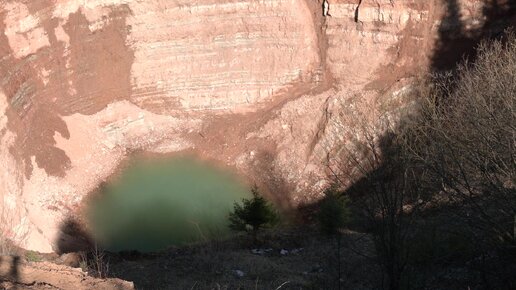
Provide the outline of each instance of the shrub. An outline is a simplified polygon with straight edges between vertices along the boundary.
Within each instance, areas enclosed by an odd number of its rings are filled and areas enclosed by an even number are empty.
[[[109,273],[109,265],[110,267],[109,259],[106,252],[101,248],[99,247],[97,243],[93,243],[95,244],[86,252],[80,252],[80,258],[79,267],[90,275],[94,277],[101,278],[103,279],[108,277]]]
[[[378,108],[377,104],[366,104],[355,110],[347,110],[350,106],[346,103],[342,103],[343,109],[335,123],[342,135],[342,143],[337,150],[329,148],[328,156],[332,156],[328,163],[328,170],[334,174],[334,178],[341,188],[346,188],[345,195],[349,197],[353,204],[354,213],[357,220],[361,220],[360,225],[371,231],[377,256],[376,260],[382,268],[383,272],[382,285],[388,285],[388,289],[399,289],[403,283],[407,283],[409,277],[407,264],[411,246],[409,233],[413,230],[414,222],[418,217],[430,197],[425,186],[419,181],[427,174],[412,163],[411,156],[405,151],[404,142],[401,133],[405,125],[396,119],[402,120],[413,113],[409,108],[395,112],[385,112]]]
[[[473,232],[478,233],[476,239],[492,245],[509,244],[516,245],[514,225],[516,209],[516,144],[515,140],[516,132],[516,35],[509,33],[507,41],[484,42],[479,48],[478,59],[473,63],[462,64],[455,75],[441,76],[435,81],[434,89],[422,93],[421,114],[407,135],[407,144],[413,158],[430,173],[435,187],[455,203],[464,205],[462,217],[466,224],[472,225]]]
[[[235,203],[233,211],[229,215],[229,228],[234,231],[241,232],[249,232],[252,234],[253,240],[256,244],[259,230],[263,228],[263,227],[272,226],[276,224],[278,220],[278,216],[272,205],[259,195],[258,189],[255,185],[251,190],[252,198],[248,199],[242,199],[242,203]]]
[[[347,206],[348,200],[347,198],[339,196],[336,187],[332,186],[332,187],[325,191],[325,197],[321,202],[317,217],[320,228],[323,233],[332,236],[340,236],[340,229],[348,222],[349,218],[349,210]]]
[[[348,199],[342,196],[340,196],[336,186],[332,186],[325,191],[325,196],[321,202],[317,217],[320,229],[325,234],[334,237],[336,240],[337,279],[338,289],[340,289],[341,271],[341,228],[348,222],[350,214],[347,205]]]
[[[25,255],[27,260],[27,261],[32,262],[41,262],[42,260],[42,258],[39,253],[38,253],[34,251],[27,251]]]
[[[485,289],[495,289],[492,283],[500,283],[509,289],[514,289],[514,260],[506,259],[513,255],[516,248],[516,161],[516,34],[509,32],[506,39],[484,42],[479,46],[477,59],[473,63],[467,62],[460,65],[454,72],[432,76],[427,87],[416,93],[420,101],[419,113],[405,131],[405,144],[411,159],[428,174],[423,182],[436,193],[433,199],[435,206],[448,205],[445,214],[464,229],[466,233],[445,238],[443,233],[449,229],[449,223],[442,223],[438,229],[437,244],[433,243],[429,257],[434,265],[436,261],[449,259],[455,261],[461,257],[476,256],[470,268],[478,271]],[[447,247],[454,254],[446,256]]]

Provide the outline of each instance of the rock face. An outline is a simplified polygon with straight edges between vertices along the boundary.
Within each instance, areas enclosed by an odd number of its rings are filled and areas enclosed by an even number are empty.
[[[362,109],[387,108],[389,112],[404,105],[397,99],[408,87],[411,77],[434,66],[436,53],[455,39],[473,39],[489,20],[483,0],[444,1],[436,0],[329,0],[329,16],[323,17],[321,0],[198,0],[192,1],[80,0],[2,0],[0,4],[0,165],[1,229],[3,236],[16,241],[25,248],[47,252],[55,250],[63,233],[60,226],[68,215],[77,213],[85,197],[115,171],[121,161],[133,151],[165,153],[191,151],[204,158],[213,159],[235,168],[250,179],[265,184],[279,203],[290,206],[315,199],[326,184],[325,160],[328,154],[347,138],[342,129],[353,124],[338,117],[348,109],[351,116]],[[509,12],[511,2],[499,1],[497,16]],[[374,114],[361,114],[374,121]]]

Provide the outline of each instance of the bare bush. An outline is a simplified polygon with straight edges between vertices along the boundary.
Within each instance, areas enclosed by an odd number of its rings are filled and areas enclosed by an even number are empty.
[[[27,232],[20,230],[19,225],[15,221],[15,217],[3,206],[0,210],[0,255],[17,255],[17,245],[22,244],[27,238]]]
[[[516,81],[516,37],[510,33],[505,42],[499,41],[480,45],[477,62],[462,64],[456,72],[436,76],[418,88],[411,98],[420,101],[417,110],[386,110],[373,101],[371,105],[353,106],[343,104],[340,119],[341,146],[328,152],[329,168],[354,203],[358,211],[362,212],[373,233],[378,259],[388,278],[388,288],[397,289],[403,286],[404,276],[408,266],[411,249],[410,239],[414,232],[420,213],[428,208],[429,200],[455,206],[449,209],[465,219],[459,222],[469,227],[475,239],[489,245],[515,245],[516,181],[516,128],[515,115]]]
[[[107,256],[105,251],[99,247],[97,243],[95,243],[90,250],[86,252],[81,252],[80,256],[81,258],[80,265],[83,270],[87,272],[92,276],[99,278],[107,278],[109,273],[109,260]]]
[[[324,234],[335,238],[336,244],[336,250],[337,270],[336,280],[337,288],[341,290],[341,243],[342,237],[341,233],[342,229],[350,219],[350,214],[347,206],[348,200],[339,195],[338,187],[332,186],[325,191],[325,196],[321,201],[318,212],[317,217],[320,229]]]
[[[459,213],[477,234],[476,238],[491,245],[515,244],[516,182],[516,113],[515,109],[516,91],[516,36],[510,32],[507,41],[496,41],[482,44],[479,49],[478,59],[473,63],[466,63],[460,66],[456,74],[442,75],[434,78],[432,89],[419,91],[422,102],[419,118],[410,128],[405,136],[406,143],[413,159],[431,173],[430,183],[451,201],[459,205],[462,210]]]
[[[12,242],[9,240],[8,225],[4,209],[0,213],[0,223],[2,224],[2,228],[0,228],[0,255],[11,255],[12,253]]]
[[[401,116],[382,109],[377,103],[367,106],[357,106],[363,109],[359,112],[356,108],[352,111],[341,110],[340,122],[343,126],[340,131],[346,136],[341,139],[346,140],[338,150],[330,153],[333,157],[330,161],[329,168],[337,181],[343,188],[347,188],[344,194],[349,196],[355,209],[369,227],[373,235],[377,256],[377,261],[382,267],[385,276],[383,288],[394,289],[399,289],[403,283],[410,252],[410,234],[415,220],[425,202],[424,191],[418,184],[422,171],[414,167],[407,156],[398,133],[400,124],[390,120],[400,120]]]

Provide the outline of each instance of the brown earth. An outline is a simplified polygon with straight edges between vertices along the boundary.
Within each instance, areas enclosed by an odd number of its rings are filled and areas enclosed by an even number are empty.
[[[497,33],[503,26],[490,20],[514,13],[510,1],[463,0],[443,2],[439,0],[329,0],[331,16],[323,17],[320,0],[276,0],[254,1],[228,0],[162,1],[106,0],[79,1],[73,0],[0,0],[0,162],[3,166],[0,176],[2,235],[29,249],[48,252],[57,250],[60,226],[69,216],[77,213],[85,197],[114,172],[121,161],[135,151],[166,154],[187,151],[234,168],[250,180],[265,185],[271,197],[287,208],[317,199],[328,182],[326,166],[329,154],[338,150],[346,141],[357,116],[371,123],[390,116],[406,104],[402,97],[410,88],[411,80],[422,72],[453,64],[457,59],[440,58],[441,53],[465,51],[454,40],[471,47],[490,23]]]
[[[0,288],[3,289],[64,289],[89,289],[110,290],[115,289],[124,290],[135,289],[133,283],[114,278],[106,279],[97,279],[89,276],[80,269],[65,266],[47,262],[27,262],[18,257],[6,256],[0,256]]]

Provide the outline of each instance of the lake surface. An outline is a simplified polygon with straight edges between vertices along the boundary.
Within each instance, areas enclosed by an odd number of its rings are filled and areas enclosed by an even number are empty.
[[[154,251],[172,245],[181,245],[221,237],[228,234],[227,217],[235,202],[249,195],[249,190],[236,176],[220,168],[190,157],[181,157],[158,160],[140,159],[132,161],[116,180],[106,186],[95,200],[91,202],[88,213],[91,227],[97,241],[108,250],[116,251],[125,250]]]

